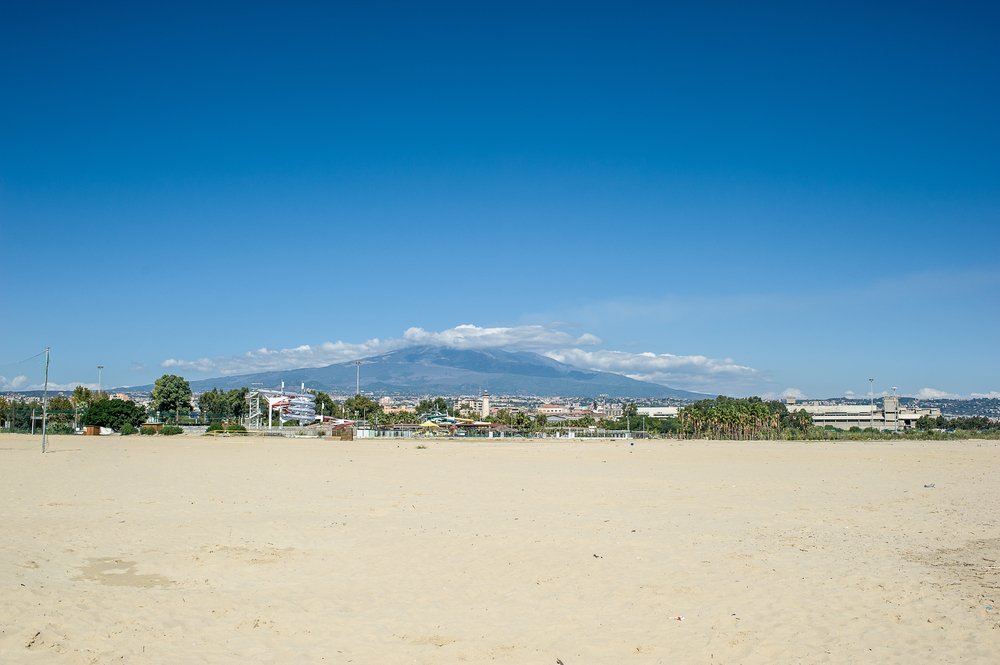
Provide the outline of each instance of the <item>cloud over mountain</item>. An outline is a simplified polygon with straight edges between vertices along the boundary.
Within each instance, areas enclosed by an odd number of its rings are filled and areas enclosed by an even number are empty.
[[[528,325],[501,327],[484,327],[471,324],[463,324],[440,331],[429,331],[419,327],[408,328],[400,338],[384,339],[375,338],[359,343],[339,341],[277,349],[264,347],[236,356],[188,360],[171,358],[160,363],[164,369],[227,376],[257,372],[316,367],[355,360],[414,346],[432,346],[463,350],[497,349],[535,351],[555,360],[583,368],[620,374],[637,380],[668,385],[676,384],[710,389],[713,384],[756,377],[758,370],[727,359],[718,359],[705,356],[629,352],[580,348],[598,346],[602,341],[591,333],[571,334],[556,326]]]
[[[698,386],[702,387],[714,382],[728,382],[734,379],[752,378],[758,374],[758,370],[748,366],[738,364],[731,359],[716,359],[701,355],[658,354],[649,352],[639,353],[603,350],[588,351],[577,348],[569,348],[544,352],[546,356],[571,365],[617,373],[639,380],[668,385]]]
[[[415,345],[429,345],[460,349],[506,348],[522,350],[537,350],[557,348],[575,345],[582,345],[586,346],[599,344],[601,340],[592,334],[587,333],[575,338],[566,332],[542,325],[526,325],[510,327],[481,327],[470,324],[463,324],[441,332],[429,332],[417,327],[410,327],[404,334],[404,340]]]
[[[916,397],[920,399],[956,399],[961,397],[959,395],[932,388],[925,387],[919,390]]]
[[[20,390],[25,388],[29,381],[28,377],[24,375],[18,375],[9,379],[4,376],[0,376],[0,389],[5,390]]]

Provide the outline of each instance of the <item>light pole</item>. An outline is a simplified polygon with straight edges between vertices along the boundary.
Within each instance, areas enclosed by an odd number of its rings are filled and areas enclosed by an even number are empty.
[[[41,452],[45,454],[47,441],[47,416],[48,400],[47,396],[50,355],[50,347],[45,347],[45,369],[44,382],[43,405],[42,441]],[[34,427],[34,420],[32,424]]]
[[[894,399],[896,412],[894,420],[894,425],[893,429],[894,433],[898,433],[898,423],[899,419],[900,409],[897,397],[897,387],[892,385],[893,397]]]
[[[870,428],[874,429],[874,402],[873,383],[874,379],[869,377],[870,387]]]
[[[356,395],[360,395],[360,368],[363,361],[358,360],[354,363],[356,366]]]
[[[101,392],[102,380],[102,371],[104,367],[103,365],[97,365],[98,373],[98,396]]]

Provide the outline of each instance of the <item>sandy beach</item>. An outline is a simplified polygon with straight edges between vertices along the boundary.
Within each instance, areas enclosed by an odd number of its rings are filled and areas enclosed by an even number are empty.
[[[180,437],[50,437],[50,453],[40,454],[38,437],[2,435],[0,439],[0,583],[0,663],[557,663],[997,663],[1000,646],[1000,449],[998,442],[854,443],[746,443],[691,441],[442,441],[368,442]]]

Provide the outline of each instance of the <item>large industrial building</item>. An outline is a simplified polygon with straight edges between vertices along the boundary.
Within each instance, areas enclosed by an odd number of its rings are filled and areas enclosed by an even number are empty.
[[[939,408],[901,407],[898,397],[883,397],[881,408],[876,404],[857,405],[799,404],[792,398],[785,403],[789,411],[805,410],[812,418],[814,424],[818,426],[832,426],[838,429],[847,430],[853,427],[864,428],[873,428],[883,431],[901,431],[913,428],[920,417],[924,416],[937,417],[942,414]]]
[[[675,406],[652,406],[650,407],[638,407],[637,412],[639,416],[647,416],[653,418],[660,418],[677,417],[679,413],[679,407]]]

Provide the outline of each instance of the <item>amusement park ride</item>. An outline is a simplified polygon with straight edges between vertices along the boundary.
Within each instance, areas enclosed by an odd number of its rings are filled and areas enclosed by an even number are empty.
[[[273,429],[273,415],[277,413],[280,427],[291,421],[298,422],[300,426],[307,426],[316,423],[329,424],[335,427],[343,425],[353,425],[355,421],[335,418],[315,413],[315,395],[306,392],[303,385],[300,392],[286,390],[283,382],[280,390],[258,389],[248,394],[246,398],[249,404],[248,419],[257,430],[261,427],[263,417],[262,400],[266,403],[267,417],[267,429]]]
[[[448,426],[453,428],[464,427],[486,427],[490,426],[490,422],[472,420],[467,418],[461,418],[438,412],[421,414],[419,419],[440,426]]]

